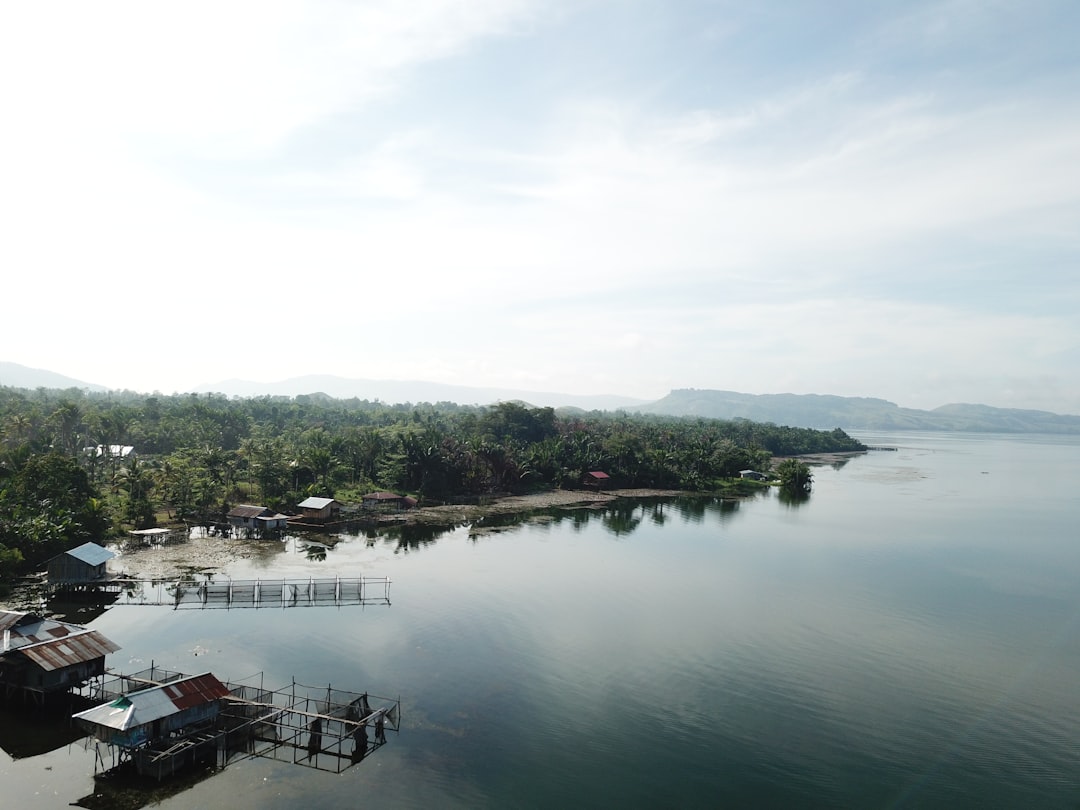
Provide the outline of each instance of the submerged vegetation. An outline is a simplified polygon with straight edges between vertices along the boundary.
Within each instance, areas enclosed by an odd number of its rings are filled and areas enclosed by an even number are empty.
[[[427,503],[488,494],[579,487],[588,471],[604,471],[614,486],[719,492],[744,470],[768,470],[772,457],[866,449],[841,430],[821,431],[734,420],[691,419],[598,412],[563,412],[508,402],[486,407],[449,403],[392,405],[364,400],[337,400],[321,395],[232,399],[219,395],[146,395],[0,387],[0,577],[91,539],[103,539],[128,527],[146,528],[161,522],[218,520],[237,503],[258,503],[287,511],[306,496],[326,496],[350,503],[375,488],[411,493]]]

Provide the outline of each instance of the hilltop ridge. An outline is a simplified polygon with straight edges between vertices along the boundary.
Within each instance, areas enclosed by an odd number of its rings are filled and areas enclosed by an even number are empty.
[[[333,375],[307,375],[266,383],[235,379],[197,386],[190,393],[219,394],[230,397],[317,397],[331,399],[363,399],[391,404],[451,402],[462,405],[488,405],[499,402],[518,402],[532,406],[584,411],[621,411],[669,416],[721,419],[740,419],[816,429],[875,430],[888,431],[911,430],[1080,434],[1080,417],[1039,410],[1000,408],[982,404],[950,403],[928,411],[902,407],[886,399],[819,394],[753,394],[717,389],[676,388],[656,402],[614,394],[585,395],[404,380],[352,379]],[[40,369],[35,369],[9,362],[0,362],[0,386],[30,389],[77,389],[96,392],[108,392],[109,388]]]

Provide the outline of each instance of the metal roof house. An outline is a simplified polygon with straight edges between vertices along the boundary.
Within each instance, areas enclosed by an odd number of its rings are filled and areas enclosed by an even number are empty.
[[[40,702],[47,694],[64,691],[83,685],[91,679],[105,673],[105,656],[121,648],[98,631],[67,623],[40,617],[35,614],[0,610],[0,688],[6,698],[19,692]]]
[[[229,694],[229,689],[211,672],[175,680],[165,684],[126,694],[112,701],[73,715],[72,720],[99,740],[126,749],[135,749],[171,735],[194,732],[200,728],[212,726],[220,711],[222,699]]]
[[[415,504],[415,500],[406,498],[393,492],[385,491],[379,491],[366,494],[362,497],[362,505],[365,510],[392,511],[407,508]]]
[[[227,518],[229,523],[233,528],[259,531],[286,528],[288,520],[288,516],[275,512],[267,507],[247,504],[234,506],[228,513]]]
[[[52,558],[46,563],[49,584],[60,584],[83,583],[101,580],[107,576],[106,565],[108,560],[116,557],[114,553],[93,542],[88,542]]]
[[[340,514],[341,504],[332,498],[310,497],[297,505],[303,519],[321,522],[333,519]]]
[[[123,459],[136,456],[135,449],[133,446],[125,445],[103,445],[90,446],[84,448],[84,453],[91,458],[100,458]]]
[[[587,486],[595,487],[598,489],[602,489],[604,485],[610,483],[610,476],[605,472],[596,470],[585,473],[583,484]]]

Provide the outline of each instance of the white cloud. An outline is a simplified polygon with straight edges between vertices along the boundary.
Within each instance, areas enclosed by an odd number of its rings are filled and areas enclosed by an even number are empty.
[[[4,96],[42,130],[84,129],[128,139],[147,138],[160,149],[245,160],[280,145],[291,133],[344,109],[391,91],[414,66],[456,54],[476,38],[504,34],[529,17],[525,3],[452,0],[419,0],[404,5],[387,2],[194,2],[171,8],[138,2],[26,4],[5,8],[4,74],[26,77]]]
[[[1069,55],[1053,79],[1036,72],[1030,93],[1020,77],[1007,87],[979,81],[980,45],[950,51],[940,41],[967,41],[956,21],[998,19],[967,4],[928,5],[900,20],[879,17],[836,57],[777,72],[742,45],[749,30],[736,12],[712,17],[700,30],[725,31],[722,43],[690,71],[630,63],[596,31],[574,29],[606,7],[427,1],[414,3],[197,3],[176,11],[137,3],[15,5],[0,11],[0,70],[20,79],[0,87],[9,125],[0,131],[0,214],[8,232],[0,249],[8,301],[47,301],[55,324],[92,324],[98,342],[66,338],[51,346],[37,308],[8,311],[1,336],[36,335],[19,361],[110,384],[168,389],[238,374],[275,380],[300,370],[658,396],[684,386],[880,395],[908,405],[988,398],[1075,403],[1067,372],[1078,334],[1061,312],[1080,296],[1075,277],[1035,285],[1045,256],[1064,277],[1075,263],[1080,186],[1080,107],[1054,84],[1077,70]],[[547,60],[575,53],[572,42],[588,41],[607,72],[605,81],[573,81],[575,65]],[[896,62],[906,42],[950,58],[926,70]],[[650,69],[686,79],[643,90],[631,80]],[[766,71],[754,88],[724,89],[720,77]],[[133,324],[173,324],[142,341],[128,340]],[[473,102],[467,117],[437,91]],[[243,316],[250,309],[274,313],[264,321]],[[462,83],[440,82],[444,68]]]

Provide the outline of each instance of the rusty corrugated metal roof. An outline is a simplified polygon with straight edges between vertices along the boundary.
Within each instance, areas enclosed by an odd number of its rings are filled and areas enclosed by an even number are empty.
[[[0,633],[13,627],[19,623],[23,618],[31,614],[23,612],[19,612],[0,610]]]
[[[46,671],[51,671],[103,657],[121,648],[99,632],[94,630],[85,629],[61,638],[39,642],[17,647],[12,651],[22,654]]]
[[[164,692],[178,709],[184,709],[210,702],[224,697],[229,694],[229,690],[213,675],[208,673],[194,678],[175,681],[162,687]]]
[[[106,727],[121,731],[140,726],[194,707],[214,702],[229,694],[228,689],[211,672],[174,681],[161,686],[130,693],[119,699],[76,714],[74,718],[88,724]]]
[[[10,648],[17,648],[32,644],[63,638],[87,629],[80,626],[47,618],[31,613],[0,612],[0,632],[9,631],[8,643]]]

